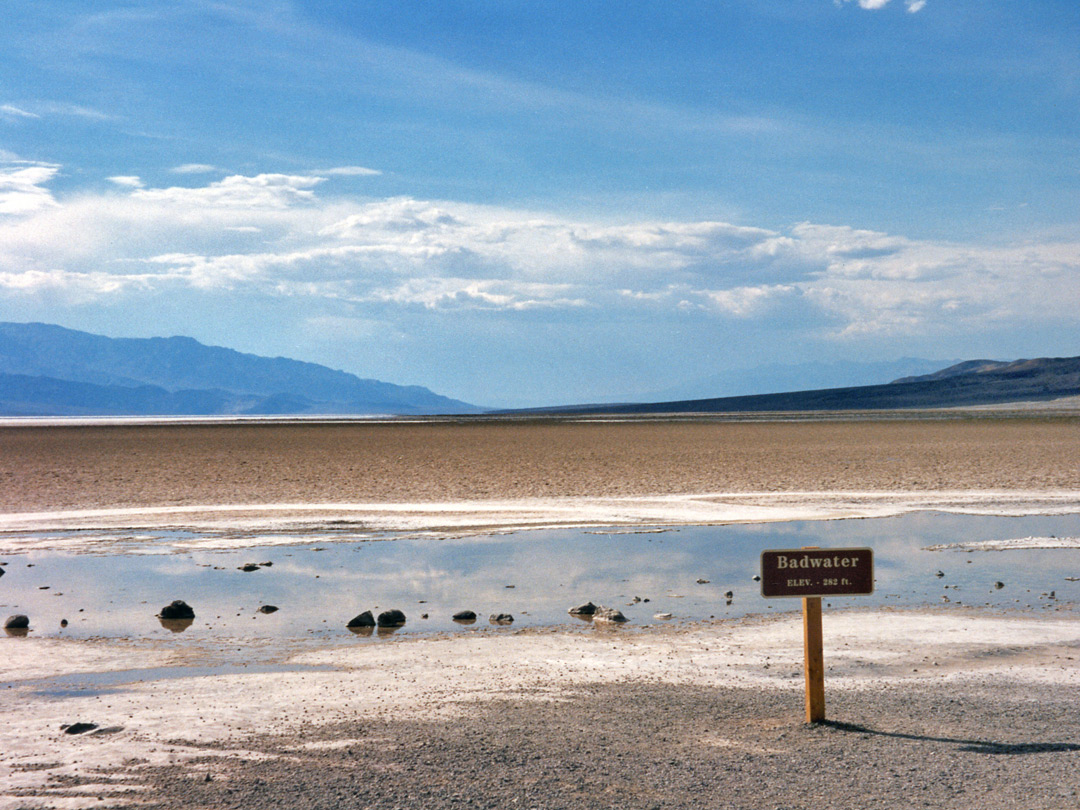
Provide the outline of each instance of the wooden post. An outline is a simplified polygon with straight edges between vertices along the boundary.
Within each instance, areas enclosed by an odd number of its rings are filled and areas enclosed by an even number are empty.
[[[803,602],[804,640],[804,662],[806,705],[806,723],[824,722],[825,717],[824,672],[822,618],[821,597],[804,597]]]

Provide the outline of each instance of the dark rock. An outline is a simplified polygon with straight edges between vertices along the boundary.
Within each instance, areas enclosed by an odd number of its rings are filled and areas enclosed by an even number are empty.
[[[6,570],[2,567],[0,567],[0,577],[2,577],[6,572]]]
[[[168,620],[177,620],[194,619],[195,615],[194,611],[187,603],[182,600],[176,600],[161,609],[158,618]]]
[[[996,581],[994,584],[994,588],[997,589],[1001,589],[1005,587],[1004,583],[1000,581]]]
[[[453,620],[457,622],[468,623],[474,622],[477,618],[477,614],[473,611],[469,610],[465,610],[457,612],[452,616]]]
[[[943,578],[945,575],[943,571],[939,570],[938,570],[935,575],[938,578]]]
[[[761,581],[761,576],[756,574],[752,577],[752,581],[759,582]]]
[[[400,610],[394,609],[380,613],[377,620],[377,624],[379,628],[401,627],[406,623],[406,615]]]
[[[346,626],[347,628],[374,627],[376,623],[373,613],[369,610],[361,613],[349,621]]]
[[[271,561],[265,561],[258,564],[262,567],[271,567],[273,566],[273,562]]]
[[[502,625],[508,625],[513,623],[514,619],[513,615],[506,613],[498,613],[489,615],[489,622],[493,624]]]
[[[590,616],[594,615],[598,607],[590,601],[584,604],[572,607],[568,610],[569,615],[584,616]]]
[[[253,563],[247,563],[237,569],[246,572],[252,572],[260,570],[260,565]]]
[[[709,580],[702,578],[698,578],[696,581],[697,584],[710,584],[710,580]]]
[[[60,728],[64,731],[64,733],[73,735],[80,734],[97,729],[98,725],[93,723],[77,722],[76,723],[65,725]]]
[[[594,615],[594,620],[617,623],[624,623],[628,621],[622,612],[614,608],[610,608],[598,606]]]
[[[60,624],[61,628],[66,628],[68,625],[68,620],[65,618],[61,620]]]
[[[280,609],[274,605],[263,605],[258,608],[257,612],[264,614],[271,614],[278,611]]]
[[[729,600],[733,599],[734,595],[732,591],[727,591],[724,595],[725,599]]]
[[[5,622],[4,627],[6,629],[24,629],[29,628],[29,619],[26,615],[20,614],[14,614],[16,615],[9,616]]]

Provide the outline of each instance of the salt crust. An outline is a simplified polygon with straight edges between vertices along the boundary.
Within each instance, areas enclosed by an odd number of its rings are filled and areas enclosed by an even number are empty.
[[[92,807],[132,787],[124,780],[111,781],[103,775],[95,790],[71,792],[47,785],[50,776],[89,776],[126,765],[174,763],[210,753],[223,759],[256,757],[242,745],[252,735],[357,718],[440,718],[467,712],[480,701],[509,696],[533,700],[557,700],[585,683],[653,682],[801,690],[801,622],[796,614],[674,627],[578,632],[552,630],[484,633],[468,637],[398,638],[375,644],[335,646],[282,655],[290,671],[138,680],[50,697],[46,677],[77,681],[80,673],[137,670],[183,663],[164,641],[144,643],[42,639],[0,639],[5,683],[0,707],[6,719],[0,730],[0,807]],[[971,612],[891,611],[826,612],[825,629],[828,690],[897,687],[912,680],[983,681],[1080,685],[1080,670],[1071,659],[1080,655],[1080,624],[1074,620],[992,617]],[[101,735],[64,735],[60,725],[83,720],[123,730]],[[212,741],[222,746],[210,752],[191,744]]]
[[[1080,549],[1080,537],[1030,537],[1018,538],[960,542],[927,546],[926,550],[939,551],[996,551],[1030,549]]]
[[[718,493],[622,498],[549,498],[429,503],[225,504],[0,514],[0,553],[18,553],[40,548],[69,551],[90,550],[100,552],[121,549],[128,553],[203,548],[238,548],[298,542],[289,532],[334,532],[320,541],[370,539],[387,532],[452,536],[488,531],[511,531],[544,528],[699,525],[885,517],[926,510],[966,514],[1012,516],[1080,512],[1080,490],[991,491],[851,492]],[[138,532],[184,530],[212,533],[193,537],[150,538]]]

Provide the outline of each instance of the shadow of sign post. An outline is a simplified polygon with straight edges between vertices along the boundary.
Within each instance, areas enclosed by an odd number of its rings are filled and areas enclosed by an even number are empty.
[[[871,548],[849,548],[823,549],[815,547],[804,547],[799,549],[767,550],[761,554],[761,588],[763,598],[803,598],[804,670],[806,698],[806,723],[819,723],[825,720],[823,640],[821,597],[868,595],[874,591],[873,552]]]

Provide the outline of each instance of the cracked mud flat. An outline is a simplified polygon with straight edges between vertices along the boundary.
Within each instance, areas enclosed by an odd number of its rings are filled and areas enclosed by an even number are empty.
[[[1080,625],[1073,619],[928,610],[826,612],[828,726],[802,726],[801,623],[789,615],[623,630],[510,629],[471,637],[390,638],[385,644],[263,649],[217,642],[177,650],[165,640],[1,638],[4,725],[0,735],[1,807],[533,807],[788,808],[833,807],[1076,808],[1080,768]],[[731,425],[671,424],[492,426],[335,426],[278,431],[261,426],[0,429],[1,525],[10,531],[106,525],[167,526],[223,521],[237,543],[259,538],[268,521],[301,531],[306,521],[355,520],[359,528],[389,513],[386,529],[470,531],[493,525],[640,525],[877,515],[927,507],[983,514],[1076,513],[1080,499],[1080,434],[1076,420],[1011,420],[966,422]],[[60,726],[78,721],[96,723],[97,731],[67,736]]]

